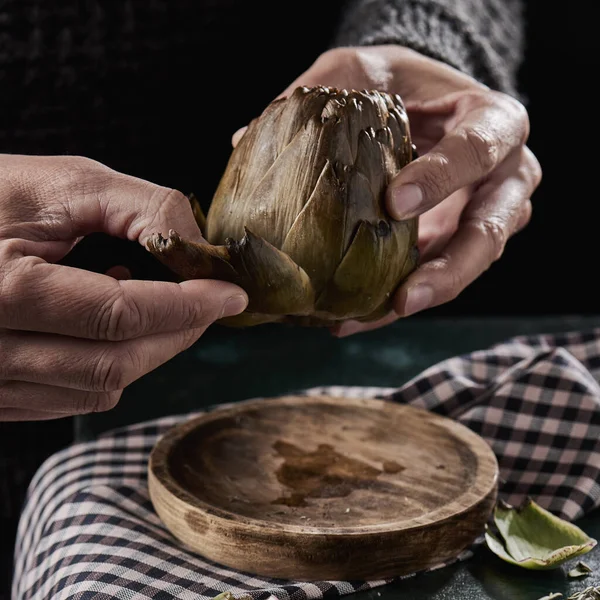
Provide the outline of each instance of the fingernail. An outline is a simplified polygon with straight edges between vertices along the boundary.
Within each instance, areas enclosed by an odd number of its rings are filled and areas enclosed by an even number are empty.
[[[233,134],[232,139],[232,146],[235,148],[243,136],[247,129],[247,126],[246,126],[239,129]]]
[[[356,321],[347,321],[336,328],[334,332],[335,337],[341,338],[349,336],[357,333],[362,330],[363,326],[360,322]]]
[[[247,306],[247,300],[245,296],[241,295],[236,295],[231,297],[225,302],[220,318],[228,317],[232,316],[237,315],[244,311]]]
[[[421,188],[415,184],[405,184],[392,191],[392,200],[390,210],[393,218],[398,219],[405,219],[414,216],[417,211],[423,202],[423,194]]]
[[[407,316],[423,310],[429,307],[433,300],[433,290],[430,285],[422,284],[418,284],[408,290],[404,308],[404,315]]]

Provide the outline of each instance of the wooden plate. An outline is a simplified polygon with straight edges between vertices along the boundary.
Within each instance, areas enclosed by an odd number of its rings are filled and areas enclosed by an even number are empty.
[[[149,491],[155,509],[167,528],[192,551],[228,567],[259,575],[297,580],[378,579],[415,572],[455,557],[482,533],[496,501],[498,464],[490,448],[478,435],[456,422],[419,409],[383,400],[318,397],[284,397],[242,403],[201,416],[173,428],[155,445],[149,461]]]

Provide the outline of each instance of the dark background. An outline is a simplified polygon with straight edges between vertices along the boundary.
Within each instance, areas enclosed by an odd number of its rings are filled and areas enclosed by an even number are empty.
[[[503,257],[454,301],[423,313],[419,318],[453,315],[469,316],[504,315],[590,314],[598,312],[597,274],[597,205],[596,178],[599,171],[596,137],[598,133],[598,98],[595,79],[600,73],[600,46],[595,15],[590,1],[573,0],[565,4],[550,6],[545,1],[529,2],[527,6],[528,30],[526,59],[520,73],[520,87],[527,100],[531,123],[530,146],[540,161],[544,172],[542,183],[532,198],[534,209],[531,223],[525,230],[510,240]],[[273,75],[266,86],[252,87],[252,73],[242,68],[237,92],[219,91],[225,97],[215,107],[215,118],[222,121],[220,136],[202,126],[202,118],[190,123],[173,116],[156,123],[162,143],[182,145],[188,151],[176,155],[182,168],[161,167],[157,161],[120,157],[112,146],[108,164],[130,164],[130,172],[185,192],[196,191],[206,209],[225,165],[230,149],[228,145],[230,133],[247,122],[297,74],[310,65],[313,59],[289,47],[269,65]],[[67,260],[76,265],[94,264],[101,270],[127,256],[140,276],[156,276],[156,265],[135,246],[112,240],[107,247],[99,235],[82,244]],[[192,97],[182,90],[181,115],[185,114]],[[246,94],[246,103],[232,99],[236,94]],[[315,31],[314,35],[325,44],[326,34]],[[98,243],[104,248],[98,261]],[[159,109],[159,102],[154,99],[153,109]]]

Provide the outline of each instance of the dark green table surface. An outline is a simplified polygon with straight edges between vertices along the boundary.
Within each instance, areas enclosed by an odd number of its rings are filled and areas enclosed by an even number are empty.
[[[399,386],[426,368],[446,358],[490,346],[516,335],[582,330],[600,326],[600,317],[548,317],[445,319],[423,316],[401,321],[380,330],[343,339],[333,338],[327,331],[288,328],[266,325],[242,331],[213,326],[194,346],[128,388],[117,408],[110,412],[76,419],[77,439],[89,439],[106,429],[170,414],[184,413],[220,403],[283,394],[308,387],[324,385]],[[600,585],[600,554],[596,549],[584,558],[598,572],[582,581],[570,582],[562,572],[531,573],[505,564],[482,547],[470,561],[353,596],[357,600],[429,599],[434,600],[535,600],[551,592],[571,593],[588,585]],[[600,536],[600,515],[590,516],[581,523],[589,534]]]
[[[240,331],[213,325],[194,346],[127,388],[118,406],[110,412],[92,415],[77,419],[76,428],[77,439],[88,439],[107,429],[166,415],[188,412],[215,404],[282,394],[314,386],[343,385],[397,387],[433,364],[455,355],[484,348],[516,335],[581,330],[600,326],[600,316],[581,317],[573,316],[504,318],[432,318],[424,316],[404,320],[378,330],[341,339],[334,338],[327,330],[294,328],[269,324]]]
[[[530,571],[507,564],[496,557],[485,546],[481,546],[472,558],[460,563],[429,573],[419,575],[380,587],[368,592],[359,592],[350,597],[355,600],[536,600],[553,592],[563,593],[565,600],[568,596],[589,586],[600,586],[600,549],[596,548],[589,553],[556,570],[548,571]],[[578,525],[593,537],[600,540],[600,512],[578,521]],[[586,578],[578,579],[570,579],[567,575],[568,570],[576,564],[580,559],[593,569],[593,573]]]

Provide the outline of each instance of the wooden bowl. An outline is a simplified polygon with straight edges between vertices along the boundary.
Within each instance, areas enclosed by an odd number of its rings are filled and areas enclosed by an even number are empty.
[[[371,580],[403,575],[431,567],[456,557],[481,534],[496,502],[498,467],[493,451],[479,436],[461,424],[426,411],[385,400],[292,396],[246,402],[211,412],[172,428],[155,446],[149,460],[149,492],[156,511],[168,529],[192,551],[218,563],[253,574],[296,580]]]

